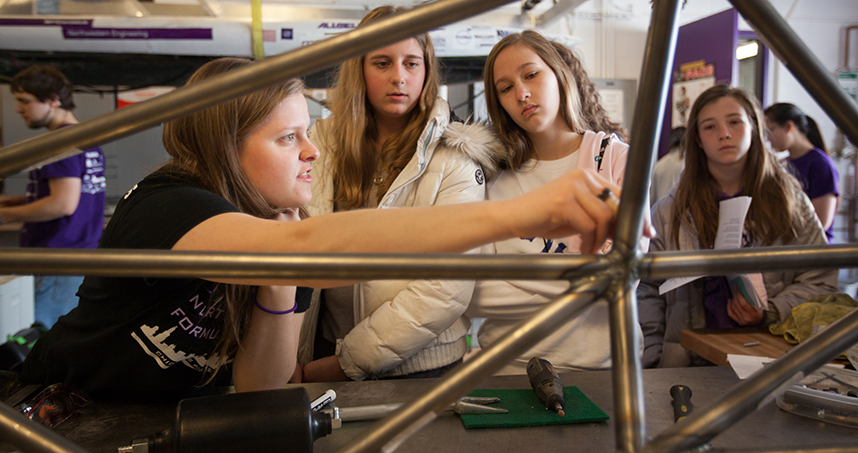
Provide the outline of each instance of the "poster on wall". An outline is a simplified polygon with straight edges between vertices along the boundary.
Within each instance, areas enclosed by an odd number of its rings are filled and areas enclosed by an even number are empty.
[[[673,85],[673,90],[672,97],[673,101],[672,110],[672,128],[686,125],[689,113],[694,102],[699,95],[707,89],[715,85],[714,63],[706,64],[703,60],[682,64],[677,79]]]

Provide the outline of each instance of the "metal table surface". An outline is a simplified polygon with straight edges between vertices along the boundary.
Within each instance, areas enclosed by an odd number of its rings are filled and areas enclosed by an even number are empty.
[[[452,452],[473,453],[488,452],[549,451],[572,448],[576,451],[597,452],[615,451],[614,422],[508,429],[487,429],[465,430],[457,415],[441,415],[401,445],[398,452]],[[772,401],[711,441],[716,448],[795,447],[828,444],[853,445],[858,437],[858,430],[825,423],[784,412]],[[82,415],[59,426],[57,430],[84,448],[96,453],[115,453],[120,446],[128,445],[131,439],[160,432],[171,424],[175,405],[143,404],[136,405],[98,403],[83,409]],[[695,410],[702,410],[739,381],[729,367],[703,367],[643,370],[648,436],[652,437],[673,424],[673,417],[669,387],[682,383],[692,388]],[[434,380],[414,379],[354,382],[303,384],[312,400],[330,387],[337,392],[336,402],[342,407],[373,404],[406,402],[425,389]],[[610,371],[570,373],[560,375],[564,385],[576,385],[613,419]],[[314,451],[324,453],[335,451],[363,432],[373,422],[350,422],[326,437],[316,441]],[[530,388],[526,376],[504,376],[488,378],[479,388]]]

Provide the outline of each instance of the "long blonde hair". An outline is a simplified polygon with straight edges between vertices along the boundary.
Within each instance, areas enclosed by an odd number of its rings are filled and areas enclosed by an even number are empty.
[[[509,152],[504,165],[513,169],[520,169],[522,164],[531,158],[535,153],[533,145],[526,132],[518,126],[501,105],[494,84],[494,64],[499,54],[508,47],[520,43],[534,51],[554,73],[558,81],[560,96],[560,113],[569,128],[574,132],[583,133],[588,125],[581,112],[581,103],[575,78],[566,62],[553,43],[537,32],[530,30],[526,30],[521,33],[507,35],[496,44],[491,51],[484,67],[483,79],[486,86],[485,90],[487,109],[492,122],[498,130],[504,144]]]
[[[240,165],[239,150],[250,132],[263,122],[281,101],[291,95],[303,93],[304,85],[300,80],[293,78],[183,118],[165,123],[162,141],[171,159],[156,172],[190,179],[204,189],[223,197],[242,212],[261,218],[271,218],[288,207],[275,206],[267,202]],[[236,351],[249,320],[255,298],[256,286],[220,284],[214,292],[211,303],[224,309],[224,327],[214,351],[221,359],[214,372]],[[221,58],[205,64],[196,71],[188,81],[189,85],[252,63],[250,60],[238,58]]]
[[[361,208],[367,203],[380,160],[384,155],[386,164],[383,170],[386,177],[379,186],[377,203],[384,195],[392,183],[412,157],[422,132],[434,107],[440,84],[440,78],[433,45],[427,32],[414,37],[423,51],[426,74],[418,104],[411,111],[405,128],[386,139],[380,150],[376,149],[375,143],[378,138],[378,127],[373,108],[367,100],[366,80],[363,70],[364,56],[348,60],[340,66],[333,89],[330,107],[336,126],[332,128],[331,171],[334,191],[334,202],[338,209],[347,210]],[[359,27],[406,10],[404,7],[381,6],[374,9],[361,20]]]
[[[766,148],[763,135],[764,131],[763,116],[757,101],[742,90],[719,84],[705,91],[696,99],[689,115],[685,141],[685,169],[678,184],[672,209],[671,235],[675,244],[679,248],[679,231],[681,224],[697,233],[701,248],[711,248],[714,244],[719,219],[718,185],[708,168],[707,158],[701,146],[698,119],[701,110],[710,104],[724,97],[731,97],[740,103],[746,112],[752,128],[752,138],[742,175],[742,195],[753,197],[746,223],[749,232],[763,244],[770,245],[780,237],[786,245],[794,240],[803,222],[799,205],[803,192],[798,181],[779,165],[775,155]]]

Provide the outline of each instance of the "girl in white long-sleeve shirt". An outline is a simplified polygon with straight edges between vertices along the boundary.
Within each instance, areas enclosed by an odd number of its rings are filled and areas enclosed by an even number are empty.
[[[621,186],[628,148],[612,131],[622,131],[620,126],[609,121],[593,90],[580,89],[592,85],[578,60],[564,45],[549,41],[537,32],[527,31],[505,37],[494,47],[487,60],[484,73],[488,111],[507,148],[504,170],[487,186],[487,199],[492,200],[508,199],[531,191],[575,169],[590,169],[617,186]],[[533,356],[545,357],[559,370],[603,369],[611,366],[607,303],[602,302],[586,308],[574,319],[503,369],[499,374],[524,374],[527,361]],[[547,281],[487,281],[478,281],[467,315],[476,318],[486,318],[479,329],[479,342],[482,347],[489,346],[510,333],[515,325],[556,298],[569,287],[569,282]],[[558,240],[540,238],[515,238],[490,244],[489,253],[507,254],[558,253],[591,253],[608,249],[597,250],[575,236]]]

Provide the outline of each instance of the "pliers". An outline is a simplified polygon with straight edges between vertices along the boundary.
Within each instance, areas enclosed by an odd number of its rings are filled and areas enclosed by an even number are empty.
[[[486,405],[500,402],[500,398],[496,397],[474,397],[466,396],[459,399],[451,405],[450,409],[459,414],[477,414],[508,413],[508,409],[486,406]]]

